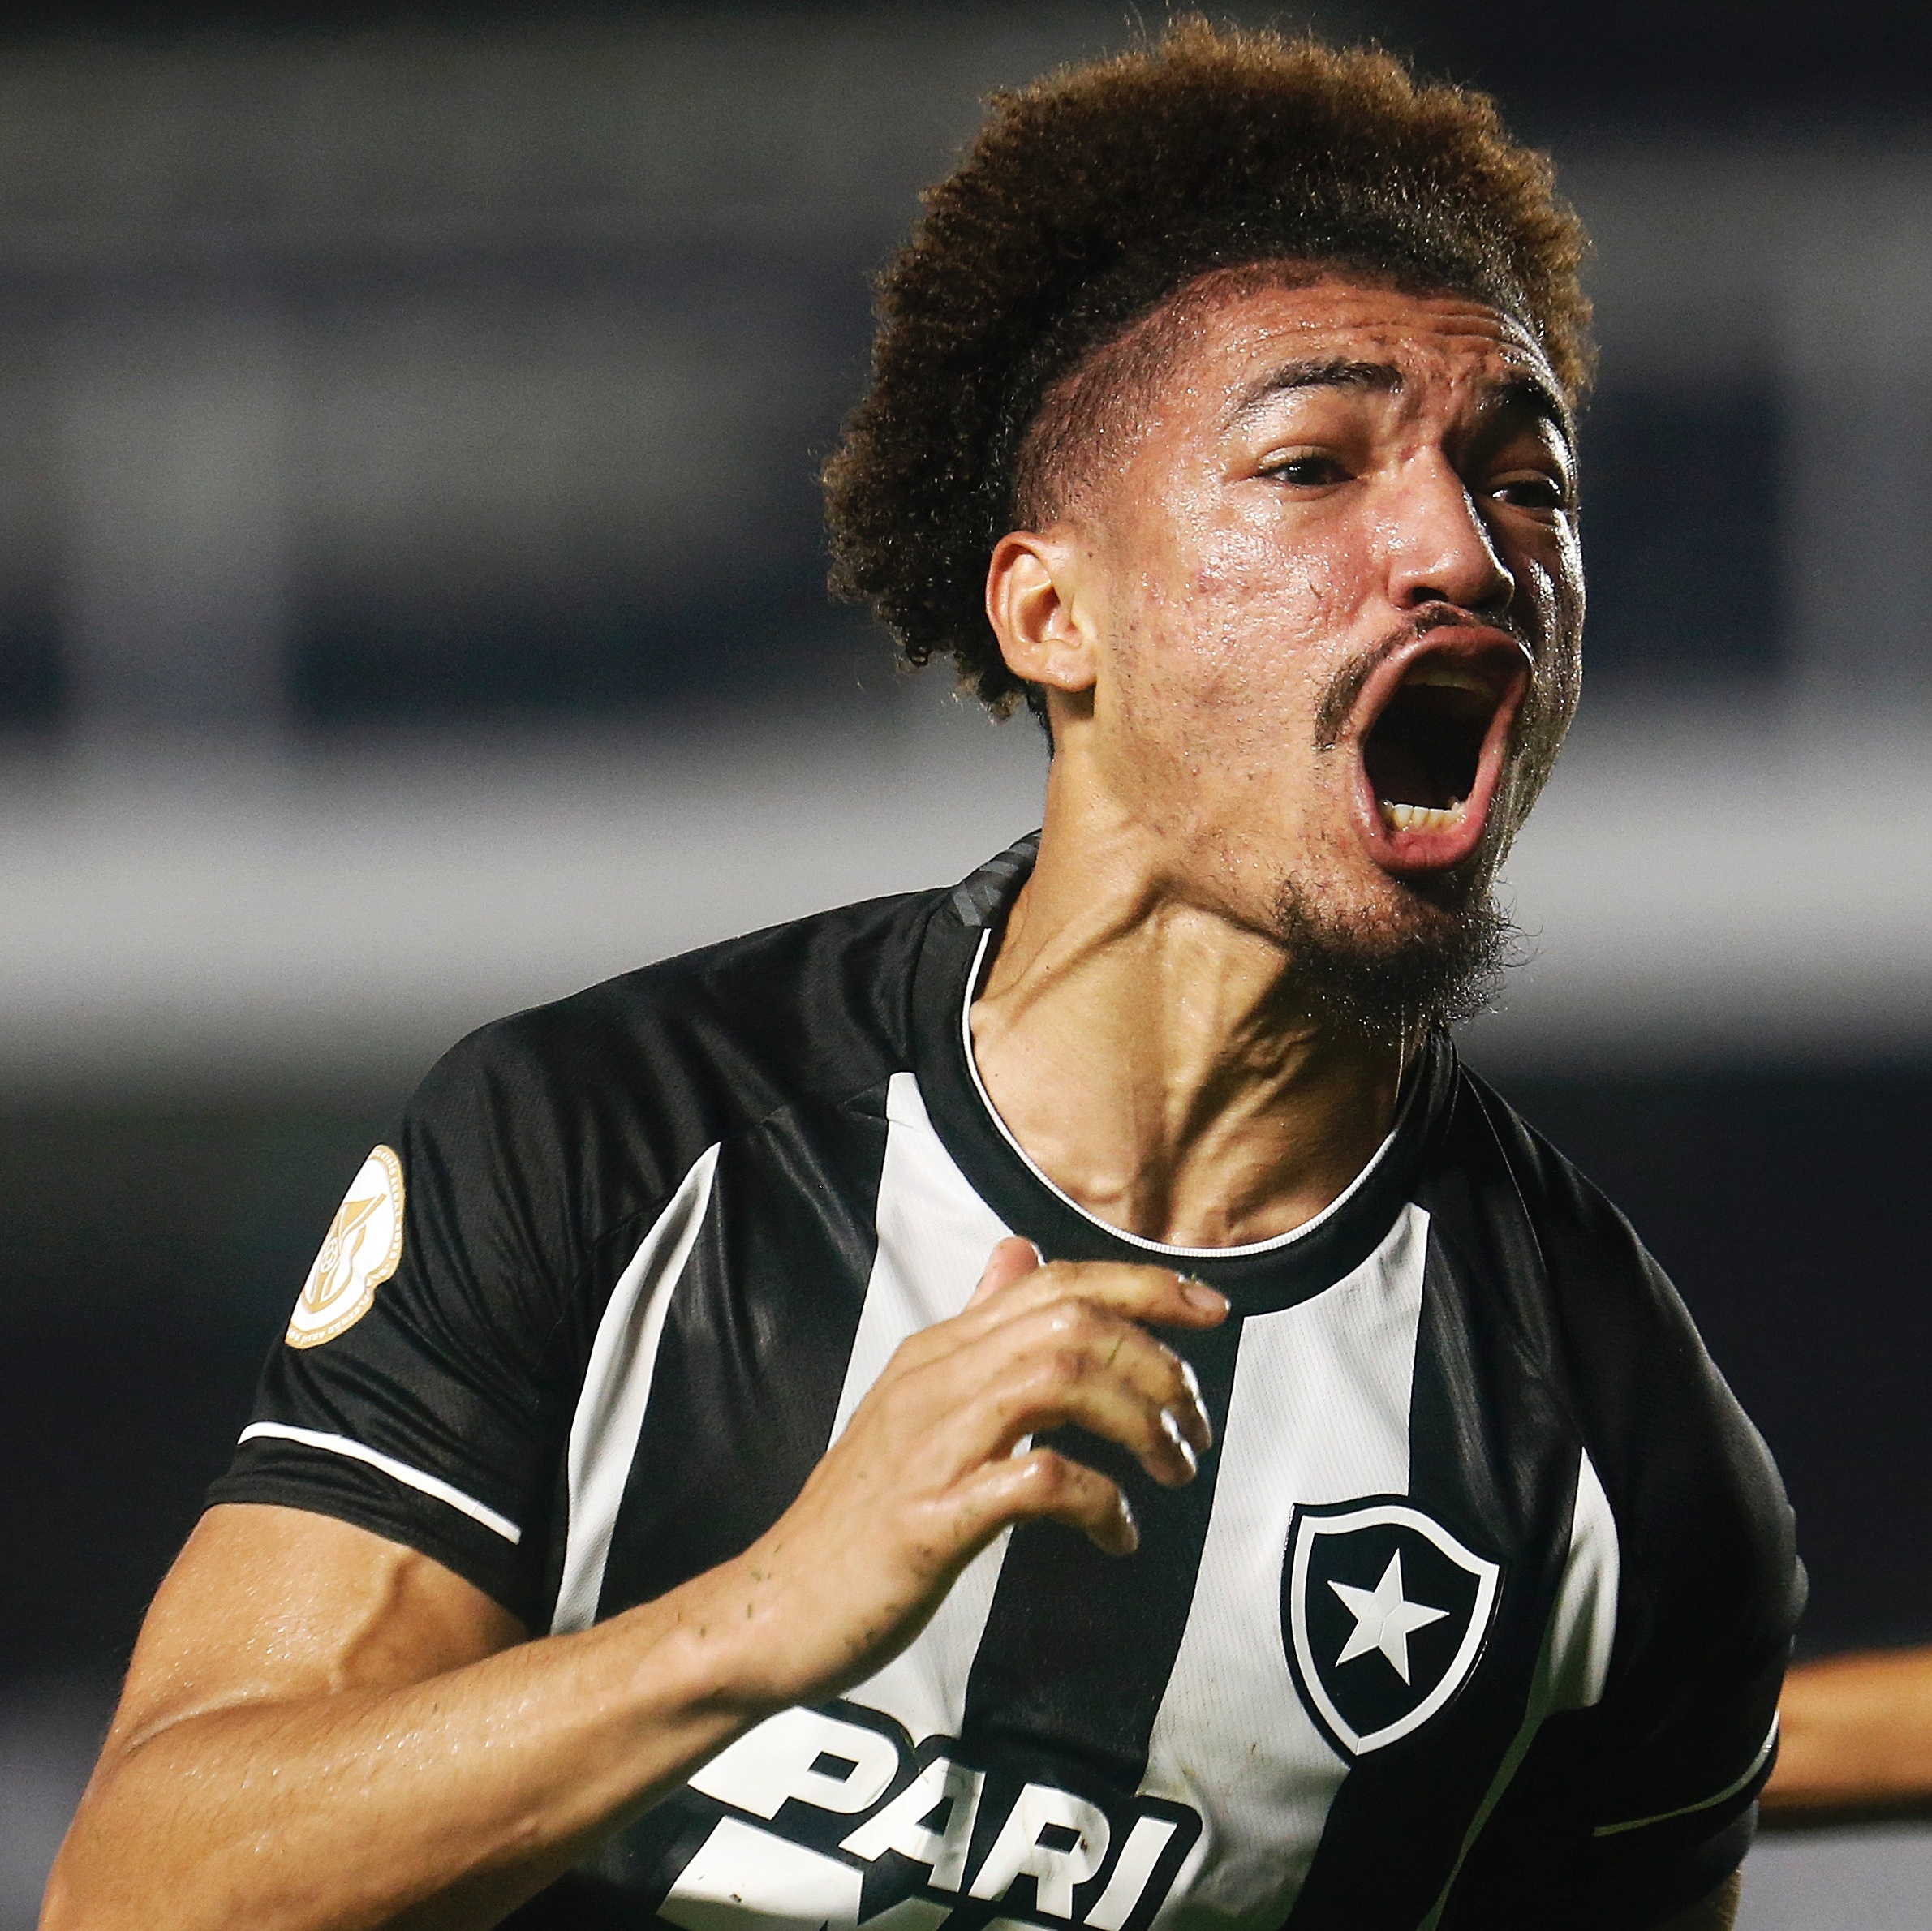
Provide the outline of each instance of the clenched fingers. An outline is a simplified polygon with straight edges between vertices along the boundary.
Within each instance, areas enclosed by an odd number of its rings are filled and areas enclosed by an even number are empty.
[[[1154,1326],[1203,1328],[1218,1325],[1228,1313],[1228,1301],[1219,1292],[1166,1268],[1126,1263],[1051,1262],[1026,1267],[1030,1245],[1010,1237],[997,1244],[979,1287],[962,1314],[929,1332],[978,1333],[1043,1305],[1076,1299],[1108,1310],[1128,1319]]]
[[[937,1419],[948,1456],[961,1470],[1008,1452],[1024,1436],[1072,1423],[1117,1443],[1135,1456],[1153,1479],[1171,1487],[1187,1482],[1213,1438],[1193,1373],[1172,1350],[1136,1324],[1080,1299],[1041,1304],[980,1334],[904,1377],[893,1400]]]
[[[1138,1546],[1138,1529],[1127,1500],[1113,1482],[1086,1465],[1050,1450],[1035,1449],[1022,1457],[1005,1459],[987,1465],[961,1485],[957,1494],[965,1533],[980,1542],[1007,1525],[1026,1520],[1053,1520],[1086,1534],[1104,1553],[1122,1556],[1132,1554]]]

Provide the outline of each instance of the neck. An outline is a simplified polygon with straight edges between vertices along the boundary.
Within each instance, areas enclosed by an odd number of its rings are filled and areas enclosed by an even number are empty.
[[[1058,1187],[1101,1219],[1142,1237],[1198,1248],[1250,1244],[1291,1231],[1327,1207],[1363,1168],[1392,1125],[1404,1061],[1401,1045],[1366,1039],[1324,1021],[1297,995],[1292,962],[1277,943],[1181,896],[1131,826],[1057,824],[1051,803],[1038,865],[1014,904],[992,974],[970,1015],[975,1056],[991,1101],[1021,1146]]]

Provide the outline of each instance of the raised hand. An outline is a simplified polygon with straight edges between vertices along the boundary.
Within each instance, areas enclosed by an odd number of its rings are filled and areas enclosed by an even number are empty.
[[[1158,1483],[1177,1488],[1191,1479],[1213,1436],[1191,1369],[1149,1328],[1203,1329],[1219,1323],[1228,1310],[1221,1294],[1159,1267],[1041,1262],[1026,1240],[1000,1241],[967,1307],[903,1343],[787,1513],[740,1559],[716,1574],[733,1593],[724,1611],[766,1625],[773,1703],[814,1700],[861,1679],[912,1641],[968,1561],[1004,1528],[1026,1520],[1053,1519],[1082,1533],[1109,1554],[1131,1555],[1138,1534],[1126,1500],[1113,1481],[1056,1450],[1031,1447],[1031,1436],[1072,1423],[1125,1447]]]

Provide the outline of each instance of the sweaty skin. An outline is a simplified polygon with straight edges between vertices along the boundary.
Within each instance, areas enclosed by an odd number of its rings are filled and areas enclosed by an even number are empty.
[[[1255,1241],[1288,1231],[1322,1210],[1361,1168],[1389,1129],[1407,1040],[1365,1039],[1324,1019],[1302,987],[1280,926],[1284,889],[1370,952],[1430,935],[1482,895],[1547,773],[1576,700],[1582,592],[1568,434],[1532,398],[1555,387],[1541,356],[1516,325],[1466,299],[1411,296],[1327,280],[1249,291],[1203,311],[1138,433],[1090,468],[1058,523],[1003,540],[990,570],[987,608],[1009,665],[1047,692],[1054,738],[1043,841],[972,1023],[981,1073],[1001,1116],[1055,1181],[1098,1215],[1138,1234],[1188,1246]],[[1324,698],[1362,679],[1365,701],[1421,641],[1529,674],[1491,807],[1448,854],[1397,850],[1362,785],[1356,717],[1325,718]]]
[[[829,1696],[871,1673],[916,1635],[969,1559],[1009,1522],[1052,1518],[1126,1555],[1137,1534],[1113,1482],[1048,1450],[1013,1454],[1022,1437],[1073,1422],[1129,1447],[1154,1479],[1172,1487],[1189,1482],[1211,1434],[1190,1374],[1149,1327],[1185,1331],[1217,1324],[1227,1306],[1214,1291],[1151,1267],[1040,1265],[1027,1241],[1001,1241],[967,1310],[905,1343],[787,1514],[740,1558],[584,1633],[534,1640],[484,1594],[427,1558],[327,1517],[256,1505],[213,1508],[197,1528],[149,1611],[113,1729],[50,1881],[42,1931],[365,1931],[369,1926],[490,1926],[734,1738],[780,1708]]]
[[[1354,1037],[1313,1009],[1284,940],[1284,896],[1356,944],[1398,948],[1479,897],[1546,774],[1573,703],[1582,593],[1562,414],[1527,399],[1549,373],[1519,329],[1480,306],[1325,281],[1205,304],[1132,437],[1111,448],[1049,528],[1008,536],[992,559],[988,605],[1010,663],[1048,692],[1056,738],[1040,856],[972,1023],[991,1096],[1023,1146],[1071,1194],[1123,1228],[1190,1245],[1248,1241],[1300,1224],[1345,1188],[1390,1128],[1407,1040]],[[1021,1439],[1072,1421],[1125,1447],[1168,1486],[1190,1480],[1209,1427],[1175,1345],[1224,1316],[1221,1297],[1157,1267],[1038,1263],[1026,1241],[999,1244],[970,1307],[905,1344],[790,1511],[742,1557],[581,1634],[532,1640],[503,1610],[430,1559],[328,1518],[253,1505],[210,1511],[149,1612],[114,1727],[51,1882],[42,1931],[335,1931],[492,1925],[767,1714],[859,1681],[913,1638],[971,1555],[1009,1523],[1048,1516],[1129,1557],[1134,1529],[1111,1481]],[[1478,811],[1452,833],[1393,834],[1362,787],[1358,725],[1411,655],[1455,650],[1523,686]],[[1724,1931],[1736,1899],[1730,1883],[1672,1931]]]

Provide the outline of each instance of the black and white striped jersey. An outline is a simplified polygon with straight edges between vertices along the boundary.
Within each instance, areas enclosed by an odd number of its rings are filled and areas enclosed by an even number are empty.
[[[1218,1439],[1193,1484],[1170,1493],[1091,1436],[1068,1445],[1122,1482],[1142,1529],[1138,1553],[1114,1559],[1056,1524],[1010,1531],[975,1559],[912,1646],[846,1697],[763,1722],[518,1916],[515,1924],[747,1931],[1142,1931],[1152,1925],[1374,1931],[1650,1926],[1715,1887],[1747,1847],[1801,1584],[1779,1479],[1667,1282],[1618,1214],[1437,1042],[1411,1077],[1396,1129],[1346,1194],[1293,1234],[1241,1249],[1174,1249],[1106,1227],[1058,1192],[1005,1132],[977,1082],[965,1015],[1031,847],[1022,844],[956,888],[851,907],[660,965],[484,1030],[445,1058],[349,1190],[216,1499],[319,1510],[428,1552],[542,1630],[572,1631],[659,1594],[738,1552],[777,1518],[901,1340],[963,1305],[996,1238],[1015,1231],[1066,1259],[1172,1258],[1230,1297],[1227,1323],[1185,1340]]]

